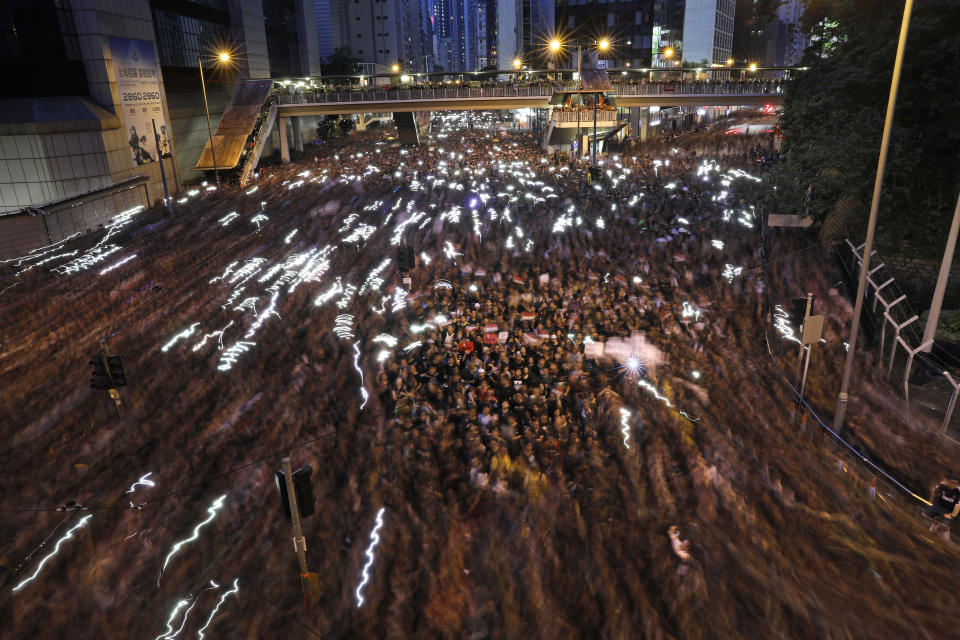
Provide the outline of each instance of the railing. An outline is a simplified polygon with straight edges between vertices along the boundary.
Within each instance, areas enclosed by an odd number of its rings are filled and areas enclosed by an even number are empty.
[[[575,88],[563,83],[552,85],[517,87],[508,86],[475,88],[464,87],[446,88],[373,88],[339,91],[304,91],[280,96],[279,105],[293,104],[368,102],[378,102],[424,100],[450,100],[478,98],[533,98],[550,97],[557,91],[569,91]],[[783,93],[784,81],[735,81],[731,82],[662,82],[615,84],[609,93],[621,96],[654,95],[779,95]]]
[[[541,86],[539,87],[499,87],[477,88],[445,88],[431,89],[423,88],[376,90],[359,90],[328,92],[312,91],[280,96],[280,104],[364,102],[400,101],[419,100],[444,100],[478,98],[522,98],[527,97],[536,98],[553,96],[554,86]]]
[[[591,109],[585,109],[580,111],[564,111],[554,110],[552,117],[555,122],[559,123],[578,122],[578,116],[581,123],[592,123],[594,119],[594,111]],[[616,121],[617,117],[616,111],[612,110],[599,110],[595,113],[597,122]]]
[[[72,235],[88,233],[107,223],[116,213],[138,206],[150,206],[147,188],[148,175],[136,175],[117,182],[53,201],[18,210],[0,214],[0,259],[21,255],[37,247],[55,242]]]

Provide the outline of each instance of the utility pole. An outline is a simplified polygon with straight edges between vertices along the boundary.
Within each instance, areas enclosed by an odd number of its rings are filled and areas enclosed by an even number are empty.
[[[921,344],[932,343],[923,351],[930,351],[934,339],[948,279],[956,246],[958,231],[960,231],[960,195],[958,199],[948,237],[944,255],[938,277],[931,305]]]
[[[842,436],[848,399],[848,391],[853,362],[855,356],[860,322],[873,243],[885,167],[887,157],[902,66],[912,10],[913,0],[905,0],[905,4],[890,87],[873,194],[855,303],[848,341],[849,347],[846,356],[841,386],[835,409],[833,425],[835,431]]]
[[[309,572],[305,553],[306,547],[305,539],[302,533],[300,514],[297,502],[295,490],[293,482],[293,474],[289,457],[283,457],[282,462],[292,523],[294,548],[298,558],[301,577],[302,581],[307,576]]]
[[[814,299],[814,294],[809,292],[808,291],[805,313],[804,312],[803,320],[798,328],[801,335],[801,342],[798,359],[797,370],[797,374],[796,376],[799,384],[802,364],[804,357],[805,346],[802,339],[803,329],[803,325],[807,317],[810,316]]]

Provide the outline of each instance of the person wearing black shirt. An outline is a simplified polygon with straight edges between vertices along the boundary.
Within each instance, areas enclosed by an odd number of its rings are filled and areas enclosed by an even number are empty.
[[[945,518],[948,526],[952,525],[955,519],[960,513],[960,488],[958,488],[958,480],[954,478],[944,478],[940,482],[934,489],[931,498],[932,505],[926,508],[924,513],[928,516],[939,520],[941,517]]]

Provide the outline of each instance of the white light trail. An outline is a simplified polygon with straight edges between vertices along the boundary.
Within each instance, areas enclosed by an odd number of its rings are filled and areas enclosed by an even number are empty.
[[[163,636],[164,640],[171,640],[177,637],[183,629],[189,614],[199,601],[199,597],[193,599],[193,603],[185,612],[180,626],[177,631],[172,633],[168,632],[167,634]],[[170,625],[168,620],[168,630]],[[172,621],[173,616],[171,616]]]
[[[376,358],[377,363],[378,362],[382,362],[386,360],[390,355],[390,352],[386,350],[381,350],[378,354]]]
[[[154,640],[160,640],[173,632],[172,624],[179,611],[189,603],[189,600],[181,600],[176,604],[169,617],[166,624],[167,630],[156,637]]]
[[[743,270],[743,267],[735,267],[730,264],[726,264],[722,276],[730,283],[738,276],[742,274]]]
[[[294,236],[298,233],[298,229],[294,229],[286,236],[284,240],[285,244],[290,244]]]
[[[269,220],[269,217],[263,214],[258,214],[251,219],[251,223],[256,224],[257,228],[260,229],[261,223]]]
[[[711,241],[712,246],[718,250],[723,250],[724,248],[724,242],[720,240],[715,239]]]
[[[233,325],[234,321],[232,320],[220,330],[211,333],[205,334],[202,340],[193,347],[191,351],[195,352],[203,347],[208,339],[214,337],[219,337],[219,350],[223,350],[223,335],[226,329]]]
[[[259,188],[259,186],[255,186],[246,192],[246,195],[251,195],[256,192]]]
[[[795,336],[794,331],[789,322],[789,314],[779,305],[774,306],[774,327],[786,340],[795,342],[801,345],[801,341]]]
[[[134,254],[127,257],[100,271],[99,275],[104,275],[109,272],[136,258],[138,254]]]
[[[217,604],[211,612],[205,624],[198,631],[198,637],[202,640],[204,637],[204,632],[210,625],[221,606],[229,595],[238,593],[238,579],[234,579],[233,588],[221,595],[221,597]]]
[[[200,323],[194,323],[188,328],[172,337],[161,349],[162,352],[166,352],[178,341],[192,336],[195,332]]]
[[[684,318],[693,317],[695,321],[698,320],[701,313],[701,311],[692,305],[688,301],[684,301],[682,307],[682,317]]]
[[[149,487],[155,486],[155,483],[148,478],[152,475],[152,471],[140,477],[142,478],[132,484],[129,490],[125,494],[133,493],[138,485]]]
[[[398,342],[398,339],[391,335],[383,333],[380,334],[371,340],[375,343],[382,343],[386,345],[390,348],[395,347]]]
[[[218,221],[222,227],[225,227],[235,220],[241,216],[235,211],[229,213],[220,219]]]
[[[335,320],[333,331],[339,339],[351,339],[355,336],[352,331],[354,316],[350,314],[341,314],[336,317]]]
[[[385,509],[381,507],[376,516],[376,522],[374,527],[371,532],[370,537],[371,542],[366,551],[367,561],[363,568],[361,581],[356,589],[357,607],[361,607],[364,601],[362,594],[362,590],[369,580],[369,570],[374,561],[374,550],[380,540],[379,531],[383,524],[383,517]]]
[[[104,247],[96,246],[80,256],[66,263],[53,268],[51,272],[63,275],[67,275],[86,270],[95,265],[101,262],[108,256],[122,249],[117,245],[107,245]]]
[[[405,347],[403,348],[404,352],[408,352],[422,345],[422,342],[418,340],[411,343]]]
[[[327,291],[323,293],[315,299],[314,304],[316,306],[320,306],[335,296],[343,291],[340,277],[337,277],[335,281]]]
[[[391,258],[385,258],[381,263],[370,272],[366,280],[359,290],[357,295],[362,295],[368,290],[379,291],[380,287],[383,283],[383,279],[379,276],[387,267],[392,262]]]
[[[456,251],[451,241],[445,241],[444,248],[444,252],[445,256],[449,259],[454,259],[458,256],[462,256],[463,254]]]
[[[59,551],[62,543],[67,540],[73,538],[73,532],[83,527],[94,516],[88,515],[84,517],[62,537],[58,540],[53,551],[42,559],[39,563],[34,573],[14,587],[11,592],[16,592],[27,584],[35,579],[49,559],[56,555]]]
[[[353,344],[355,352],[354,359],[354,366],[361,378],[361,386],[360,388],[363,399],[359,410],[363,410],[370,396],[364,386],[364,375],[362,370],[359,365],[360,350],[359,349],[359,340]]]
[[[209,515],[205,520],[196,525],[190,537],[176,543],[166,557],[163,564],[158,581],[158,586],[163,573],[170,560],[184,545],[198,539],[200,529],[214,519],[218,511],[222,506],[227,495],[225,494],[216,499],[207,510]]]
[[[256,342],[238,341],[226,350],[221,355],[219,360],[217,369],[220,371],[229,371],[237,361],[241,354],[249,350],[249,347],[255,346]]]
[[[622,427],[621,432],[624,436],[623,443],[627,449],[630,449],[630,445],[628,444],[628,440],[630,436],[628,420],[630,416],[630,412],[623,408],[620,408],[621,420]]]
[[[638,386],[644,388],[649,392],[657,399],[663,402],[668,407],[676,411],[692,422],[699,420],[691,417],[683,411],[677,408],[664,396],[662,396],[654,386],[646,380],[638,380]]]
[[[394,293],[391,311],[395,313],[405,308],[407,304],[406,300],[409,293],[404,289],[398,287]]]

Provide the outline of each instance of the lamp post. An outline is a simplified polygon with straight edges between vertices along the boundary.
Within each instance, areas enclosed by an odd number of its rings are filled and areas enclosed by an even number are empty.
[[[592,165],[595,172],[596,172],[596,156],[598,140],[597,139],[597,111],[599,94],[594,94],[593,99],[593,136],[592,159]],[[605,52],[609,49],[610,45],[609,40],[603,37],[598,43],[598,51]]]
[[[872,199],[856,297],[848,341],[848,345],[840,390],[835,409],[833,425],[835,431],[842,435],[848,399],[848,391],[853,362],[856,350],[859,325],[865,293],[870,257],[872,250],[880,197],[894,114],[913,1],[906,0],[901,24],[890,88]]]
[[[205,81],[203,71],[202,57],[198,55],[198,65],[200,73],[208,130],[208,136],[214,168],[216,181],[218,187],[220,183],[214,145],[212,138],[212,130],[209,111],[207,96],[205,88]],[[229,62],[231,58],[229,53],[225,52],[219,52],[218,57],[219,61],[223,63]]]

